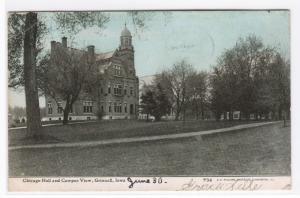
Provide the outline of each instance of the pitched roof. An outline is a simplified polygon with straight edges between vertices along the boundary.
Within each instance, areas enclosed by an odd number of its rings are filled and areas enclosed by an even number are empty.
[[[95,57],[96,61],[101,60],[103,60],[111,58],[114,54],[115,50],[111,51],[102,53],[95,53]],[[78,56],[85,55],[83,54],[87,53],[87,51],[82,49],[78,49],[70,47],[67,47],[68,53],[72,53],[74,55]],[[55,46],[60,48],[63,49],[63,47],[61,43],[59,42],[55,42]]]
[[[96,62],[98,60],[102,60],[107,59],[112,57],[115,51],[112,51],[108,52],[95,54]]]
[[[121,33],[121,36],[130,37],[131,37],[131,33],[130,32],[127,28],[126,25],[125,26]]]

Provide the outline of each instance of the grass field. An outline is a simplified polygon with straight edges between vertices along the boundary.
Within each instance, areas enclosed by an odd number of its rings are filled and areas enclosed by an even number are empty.
[[[67,142],[72,142],[96,140],[100,140],[116,138],[133,137],[148,136],[169,134],[200,131],[234,126],[236,125],[250,123],[255,121],[218,121],[220,122],[212,121],[176,121],[154,122],[149,122],[133,120],[115,120],[113,121],[101,121],[90,123],[85,123],[62,126],[51,126],[43,127],[43,133],[46,138],[40,141],[34,141],[30,139],[29,140],[25,138],[26,134],[26,129],[9,130],[9,145],[37,144],[42,143]]]
[[[282,127],[282,123],[266,126],[205,136],[200,140],[196,138],[183,138],[174,140],[170,140],[120,144],[115,145],[92,147],[61,148],[43,149],[29,149],[9,151],[9,176],[94,176],[201,176],[209,175],[214,176],[228,175],[259,176],[270,176],[291,175],[290,162],[291,162],[290,131],[290,127]],[[152,132],[157,126],[153,125]],[[207,123],[206,127],[211,126]],[[79,133],[77,130],[73,133]]]

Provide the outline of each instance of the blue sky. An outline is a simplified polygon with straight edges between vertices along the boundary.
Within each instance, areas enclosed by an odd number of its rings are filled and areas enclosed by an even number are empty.
[[[290,57],[290,38],[289,15],[289,11],[273,11],[269,12],[265,11],[178,11],[174,12],[169,12],[166,16],[160,12],[154,12],[147,22],[147,26],[145,29],[136,31],[131,19],[127,13],[123,12],[110,12],[110,22],[106,24],[106,28],[101,30],[97,28],[90,28],[80,32],[72,38],[72,46],[78,48],[84,48],[88,45],[95,45],[96,52],[104,52],[113,50],[118,47],[120,34],[126,22],[128,28],[131,32],[133,36],[133,43],[135,50],[135,66],[138,77],[152,75],[166,68],[171,67],[173,63],[183,58],[187,60],[198,70],[205,70],[209,71],[224,50],[230,48],[235,44],[239,37],[245,37],[253,33],[264,41],[265,45],[276,47],[286,57]],[[50,34],[44,39],[45,47],[45,51],[49,49],[51,40],[61,41],[61,37],[65,35],[58,31],[56,25],[52,21],[49,13],[43,13],[43,17],[48,24]],[[9,89],[9,99],[14,98],[14,100],[9,100],[9,104],[13,106],[25,106],[25,99],[22,91],[16,92]],[[44,100],[42,97],[39,104],[44,107]]]

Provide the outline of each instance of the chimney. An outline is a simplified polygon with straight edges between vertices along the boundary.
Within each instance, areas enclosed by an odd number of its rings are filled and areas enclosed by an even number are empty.
[[[63,47],[67,47],[67,37],[62,37],[62,45]]]
[[[95,52],[95,46],[94,45],[90,45],[86,48],[88,48],[88,53],[92,58],[94,56]]]
[[[56,42],[57,41],[51,41],[51,52],[52,54],[55,48]]]

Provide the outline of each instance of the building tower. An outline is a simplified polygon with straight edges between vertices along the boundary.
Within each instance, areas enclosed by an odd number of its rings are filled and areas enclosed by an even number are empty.
[[[135,78],[134,56],[134,48],[132,44],[132,37],[130,31],[126,28],[126,22],[123,30],[122,30],[120,38],[120,43],[118,52],[118,56],[122,61],[125,68],[129,76],[127,77],[131,77]]]
[[[125,26],[121,33],[120,40],[120,48],[121,50],[126,49],[131,49],[131,50],[133,49],[132,42],[132,37],[130,31],[127,29],[126,24],[125,22]]]

